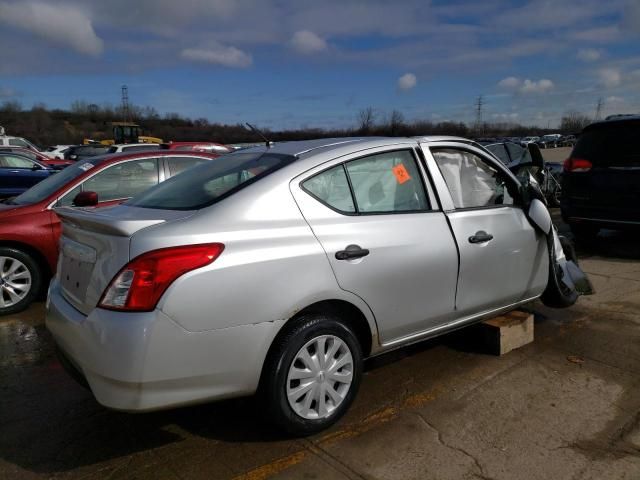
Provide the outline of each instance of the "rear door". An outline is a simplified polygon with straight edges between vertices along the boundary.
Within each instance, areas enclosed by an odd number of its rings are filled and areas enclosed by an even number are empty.
[[[316,168],[291,182],[291,189],[306,220],[323,247],[340,287],[359,296],[370,306],[376,318],[382,343],[388,343],[446,322],[453,317],[458,264],[456,247],[445,216],[438,206],[413,147],[400,146],[393,149],[386,147],[340,158]]]
[[[460,316],[471,315],[503,307],[540,294],[546,286],[549,262],[545,238],[532,227],[518,203],[518,182],[503,166],[472,146],[453,143],[429,144],[425,152],[446,212],[447,217],[455,236],[460,254],[460,269],[456,300],[456,307]]]

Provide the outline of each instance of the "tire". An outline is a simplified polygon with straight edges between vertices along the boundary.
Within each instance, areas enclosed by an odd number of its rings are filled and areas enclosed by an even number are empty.
[[[25,309],[34,301],[41,289],[43,275],[37,262],[28,254],[18,249],[7,247],[0,247],[0,315],[6,315],[16,313]]]
[[[553,247],[553,240],[549,241],[550,247],[549,270],[549,274],[547,286],[540,298],[544,305],[553,308],[566,308],[575,304],[579,296],[576,291],[565,287],[560,280],[563,274],[561,268],[551,259],[555,258],[555,250]],[[561,243],[567,259],[571,260],[575,260],[575,253],[572,247],[567,249],[568,244],[566,240],[561,239]]]
[[[362,351],[359,342],[351,329],[336,317],[322,314],[310,314],[302,317],[283,335],[274,343],[266,363],[261,384],[261,397],[267,409],[268,417],[277,427],[295,436],[305,436],[324,430],[336,422],[348,409],[357,393],[362,375]],[[336,349],[332,359],[324,359],[335,364],[345,362],[331,374],[331,367],[326,368],[326,363],[316,363],[321,361],[317,354],[321,345],[325,345],[325,355]],[[304,392],[296,396],[296,389]],[[305,374],[304,378],[292,378]],[[330,395],[328,387],[335,393]],[[288,393],[292,394],[290,401]]]

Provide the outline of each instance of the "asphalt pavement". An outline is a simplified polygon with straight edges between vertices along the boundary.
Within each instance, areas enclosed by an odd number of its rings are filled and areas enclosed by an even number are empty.
[[[55,358],[51,338],[43,324],[44,303],[37,303],[24,313],[0,318],[0,479],[60,478],[89,479],[201,478],[258,480],[267,478],[314,479],[640,479],[640,246],[635,236],[606,231],[589,245],[578,245],[578,254],[596,289],[596,295],[581,298],[571,309],[552,310],[535,301],[528,307],[535,315],[535,342],[500,357],[488,354],[472,327],[368,361],[361,390],[349,414],[331,429],[308,439],[289,439],[275,432],[261,414],[257,400],[250,398],[147,414],[129,414],[110,411],[97,404],[89,392],[69,378]]]

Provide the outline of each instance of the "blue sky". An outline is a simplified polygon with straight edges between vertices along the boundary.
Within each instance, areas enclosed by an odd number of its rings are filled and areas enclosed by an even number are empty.
[[[153,106],[161,113],[173,112],[223,123],[251,122],[269,129],[354,126],[358,110],[373,106],[380,121],[396,108],[408,119],[473,121],[476,96],[484,95],[484,120],[555,126],[563,113],[574,110],[593,116],[599,98],[604,99],[604,114],[640,112],[640,0],[519,0],[388,1],[368,0],[178,0],[38,0],[0,0],[0,101],[17,100],[26,108],[40,101],[51,107],[68,108],[73,100],[118,104],[121,84],[128,85],[131,103]]]

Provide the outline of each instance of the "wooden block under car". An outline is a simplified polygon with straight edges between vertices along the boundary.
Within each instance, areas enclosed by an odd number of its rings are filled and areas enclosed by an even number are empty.
[[[506,314],[492,318],[481,323],[480,326],[481,335],[488,349],[494,354],[499,355],[503,355],[515,349],[534,341],[534,318],[533,314],[519,310],[515,310]]]

